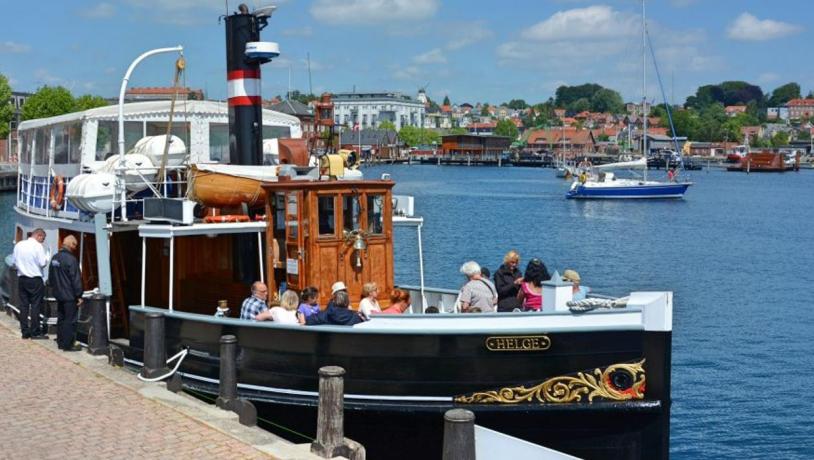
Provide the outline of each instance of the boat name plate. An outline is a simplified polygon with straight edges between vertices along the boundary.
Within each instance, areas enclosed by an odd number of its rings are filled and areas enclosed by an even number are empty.
[[[485,343],[486,348],[490,351],[541,351],[548,350],[551,345],[551,341],[549,337],[545,335],[535,335],[533,336],[510,336],[490,337],[486,338]]]

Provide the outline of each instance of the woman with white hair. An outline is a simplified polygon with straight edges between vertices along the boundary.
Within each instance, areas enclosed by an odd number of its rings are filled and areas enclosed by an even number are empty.
[[[466,312],[475,307],[479,308],[481,312],[494,312],[497,301],[497,292],[494,285],[487,279],[482,278],[480,265],[474,261],[468,261],[461,266],[460,271],[466,276],[468,281],[462,288],[460,292],[461,310]]]
[[[271,307],[270,311],[271,317],[274,322],[282,324],[299,324],[297,316],[297,309],[299,305],[299,297],[295,291],[287,290],[282,295],[280,301],[280,306]]]

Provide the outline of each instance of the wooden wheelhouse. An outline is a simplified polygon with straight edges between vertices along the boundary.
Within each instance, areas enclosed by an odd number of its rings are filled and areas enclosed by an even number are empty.
[[[285,288],[300,291],[309,285],[319,289],[319,303],[325,306],[330,299],[332,284],[339,280],[346,284],[353,305],[358,305],[364,283],[375,282],[382,294],[380,301],[383,305],[389,304],[385,296],[394,286],[393,252],[392,191],[394,183],[389,180],[363,181],[313,181],[290,180],[263,184],[266,193],[267,241],[266,265],[269,269],[268,283],[270,292],[278,292],[285,282]]]

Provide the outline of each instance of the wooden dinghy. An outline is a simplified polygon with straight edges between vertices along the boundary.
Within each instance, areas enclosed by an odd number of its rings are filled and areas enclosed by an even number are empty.
[[[250,208],[264,205],[266,198],[266,194],[261,185],[265,181],[276,181],[280,166],[251,166],[208,164],[195,164],[190,167],[190,198],[208,207],[219,208],[236,207],[245,202]]]

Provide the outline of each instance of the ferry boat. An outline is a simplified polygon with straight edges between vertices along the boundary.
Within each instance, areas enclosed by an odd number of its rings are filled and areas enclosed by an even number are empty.
[[[737,165],[727,167],[727,171],[746,172],[774,172],[799,171],[800,165],[800,152],[795,150],[785,151],[773,151],[766,150],[758,152],[749,152],[743,157]]]
[[[345,434],[363,444],[372,458],[440,458],[444,411],[455,407],[474,411],[477,424],[580,457],[610,459],[669,458],[672,292],[633,292],[620,299],[598,298],[569,306],[571,286],[556,280],[546,287],[544,313],[460,314],[456,290],[424,286],[421,235],[423,219],[410,212],[413,200],[393,195],[393,180],[362,178],[337,155],[326,155],[316,162],[279,150],[281,165],[263,165],[263,131],[276,134],[281,146],[285,137],[298,138],[303,130],[295,118],[259,109],[259,65],[270,57],[243,55],[246,42],[257,43],[269,11],[242,9],[226,18],[229,104],[191,103],[177,119],[188,121],[188,133],[173,130],[174,137],[160,136],[169,116],[158,102],[123,105],[119,124],[113,124],[113,109],[107,108],[22,123],[14,240],[39,226],[47,232],[46,244],[53,249],[69,233],[78,238],[84,288],[108,296],[107,322],[110,341],[123,350],[127,365],[137,368],[143,364],[146,316],[157,312],[164,316],[166,356],[187,350],[176,370],[185,387],[216,396],[219,383],[219,338],[227,333],[238,337],[238,394],[256,404],[261,415],[280,425],[313,434],[318,398],[318,369],[329,364],[345,368]],[[317,286],[322,306],[327,304],[332,283],[343,280],[356,309],[363,283],[376,282],[383,293],[395,288],[394,226],[413,226],[418,232],[420,286],[399,286],[411,292],[412,305],[405,315],[377,315],[354,327],[289,325],[239,320],[239,307],[255,280],[266,281],[271,292]],[[232,309],[224,317],[215,314],[223,299]],[[423,314],[429,305],[439,307],[441,314]],[[111,142],[118,134],[122,149]],[[228,118],[228,137],[222,125]]]

